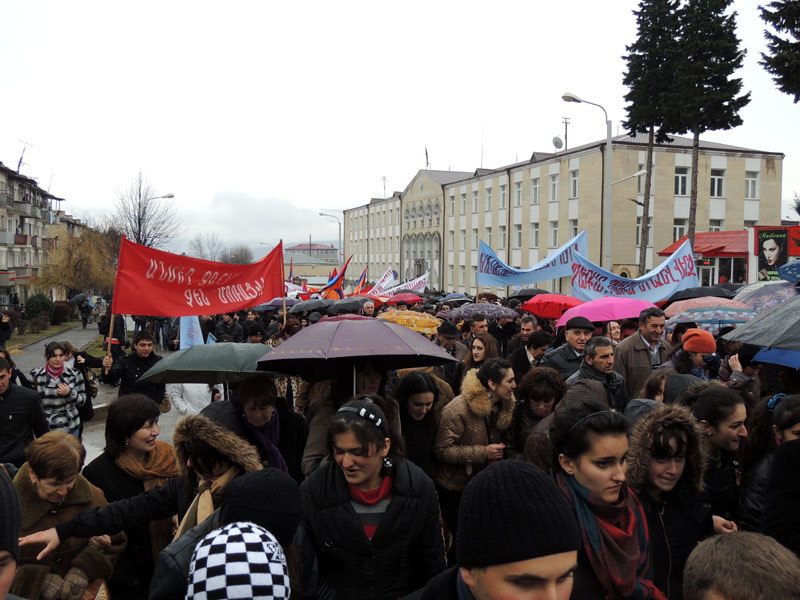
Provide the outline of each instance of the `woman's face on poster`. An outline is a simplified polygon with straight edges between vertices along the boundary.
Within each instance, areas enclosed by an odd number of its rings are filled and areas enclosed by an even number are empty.
[[[764,241],[762,246],[766,263],[771,266],[776,264],[779,258],[780,254],[780,247],[774,239],[768,239]]]

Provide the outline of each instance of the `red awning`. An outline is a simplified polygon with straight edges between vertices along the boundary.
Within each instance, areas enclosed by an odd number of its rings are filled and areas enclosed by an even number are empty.
[[[747,231],[721,231],[719,232],[696,232],[693,252],[699,253],[705,257],[747,257]],[[659,256],[671,256],[688,237],[686,235],[658,253]]]

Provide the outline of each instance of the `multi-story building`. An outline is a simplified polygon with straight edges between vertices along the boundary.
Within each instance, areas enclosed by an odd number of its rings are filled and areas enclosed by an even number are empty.
[[[344,258],[353,256],[346,274],[346,282],[352,284],[359,278],[364,269],[368,269],[367,281],[375,282],[390,266],[396,271],[400,262],[401,208],[401,193],[395,192],[390,198],[374,198],[367,204],[344,211],[343,235]]]
[[[314,244],[310,243],[303,243],[285,247],[284,250],[285,253],[300,254],[315,258],[336,261],[337,257],[337,248],[331,245],[314,243]]]

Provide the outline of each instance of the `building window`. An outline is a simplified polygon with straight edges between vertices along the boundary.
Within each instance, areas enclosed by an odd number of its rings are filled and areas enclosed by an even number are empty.
[[[744,226],[745,228],[758,226],[758,221],[756,220],[745,220],[744,222]]]
[[[477,214],[478,210],[479,201],[478,198],[478,191],[476,190],[472,192],[472,212]]]
[[[453,284],[454,270],[454,266],[449,264],[448,269],[448,284],[452,286]]]
[[[460,201],[461,207],[461,215],[466,214],[467,211],[466,206],[466,193],[462,193],[460,197],[461,203]]]
[[[491,249],[492,245],[492,227],[490,226],[485,228],[485,239],[487,244]]]
[[[758,199],[758,179],[759,173],[756,171],[745,171],[745,199],[755,200]]]
[[[685,235],[686,235],[687,219],[674,219],[673,230],[673,242],[677,241]]]
[[[675,175],[674,196],[687,196],[687,188],[689,168],[687,167],[675,167]]]
[[[501,210],[506,208],[507,198],[507,187],[505,184],[501,185],[500,186],[500,206]]]
[[[471,278],[472,276],[471,284],[477,286],[477,266],[472,266],[471,269]]]
[[[505,224],[499,227],[499,237],[500,235],[499,246],[501,248],[507,248],[507,233]]]
[[[558,221],[550,221],[550,231],[551,235],[550,244],[551,247],[558,247]]]
[[[711,232],[719,232],[724,230],[724,220],[720,219],[710,219],[708,231]]]
[[[488,187],[485,191],[486,196],[485,201],[485,210],[487,211],[491,211],[492,209],[492,189]]]
[[[459,267],[459,275],[460,279],[459,284],[463,286],[466,285],[466,272],[465,265],[464,267],[463,265]]]
[[[725,170],[717,169],[712,169],[710,173],[710,197],[715,198],[724,198],[724,182]]]
[[[539,248],[539,223],[530,223],[530,248]]]
[[[461,233],[461,250],[465,250],[466,249],[467,241],[467,237],[466,230],[462,228]]]
[[[514,201],[514,205],[518,207],[522,205],[522,181],[518,182],[515,182],[514,187],[514,195],[515,193]]]
[[[514,248],[522,248],[522,224],[516,224],[512,227],[514,227]]]
[[[571,238],[572,237],[574,237],[578,235],[578,220],[576,219],[572,219],[569,221],[570,227]]]
[[[449,196],[450,206],[450,211],[451,215],[455,215],[455,198],[454,194]]]
[[[646,174],[644,175],[639,175],[637,178],[637,194],[644,194],[644,189]],[[639,162],[638,167],[638,172],[644,170],[644,164]]]
[[[540,178],[531,178],[531,201],[533,205],[538,205],[540,202]]]
[[[478,233],[478,229],[473,227],[472,232],[472,248],[470,249],[478,249],[479,243]]]
[[[636,246],[641,246],[641,233],[642,217],[637,217],[636,228]],[[653,241],[652,226],[653,228],[653,220],[649,218],[648,225],[648,247],[652,245]]]
[[[550,202],[558,202],[559,182],[559,174],[550,175]]]
[[[569,187],[570,194],[569,198],[578,198],[578,189],[579,170],[571,170],[570,173],[570,189]]]

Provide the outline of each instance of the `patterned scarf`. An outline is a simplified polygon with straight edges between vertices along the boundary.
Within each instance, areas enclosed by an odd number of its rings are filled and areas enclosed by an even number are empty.
[[[288,473],[288,467],[277,445],[278,445],[280,430],[278,411],[274,411],[272,418],[269,423],[259,427],[250,424],[246,417],[243,420],[248,430],[252,433],[258,444],[265,454],[270,467],[278,468]]]
[[[53,368],[49,363],[45,363],[45,369],[46,373],[53,379],[57,379],[60,377],[64,370],[65,365],[62,363],[61,367],[57,369]]]
[[[639,501],[626,484],[622,488],[619,501],[613,504],[604,501],[577,482],[574,477],[559,472],[557,476],[557,483],[573,507],[580,527],[584,548],[596,577],[607,591],[606,600],[615,600],[624,598],[666,600],[666,596],[652,583],[652,571],[648,551],[649,537],[645,516]]]

